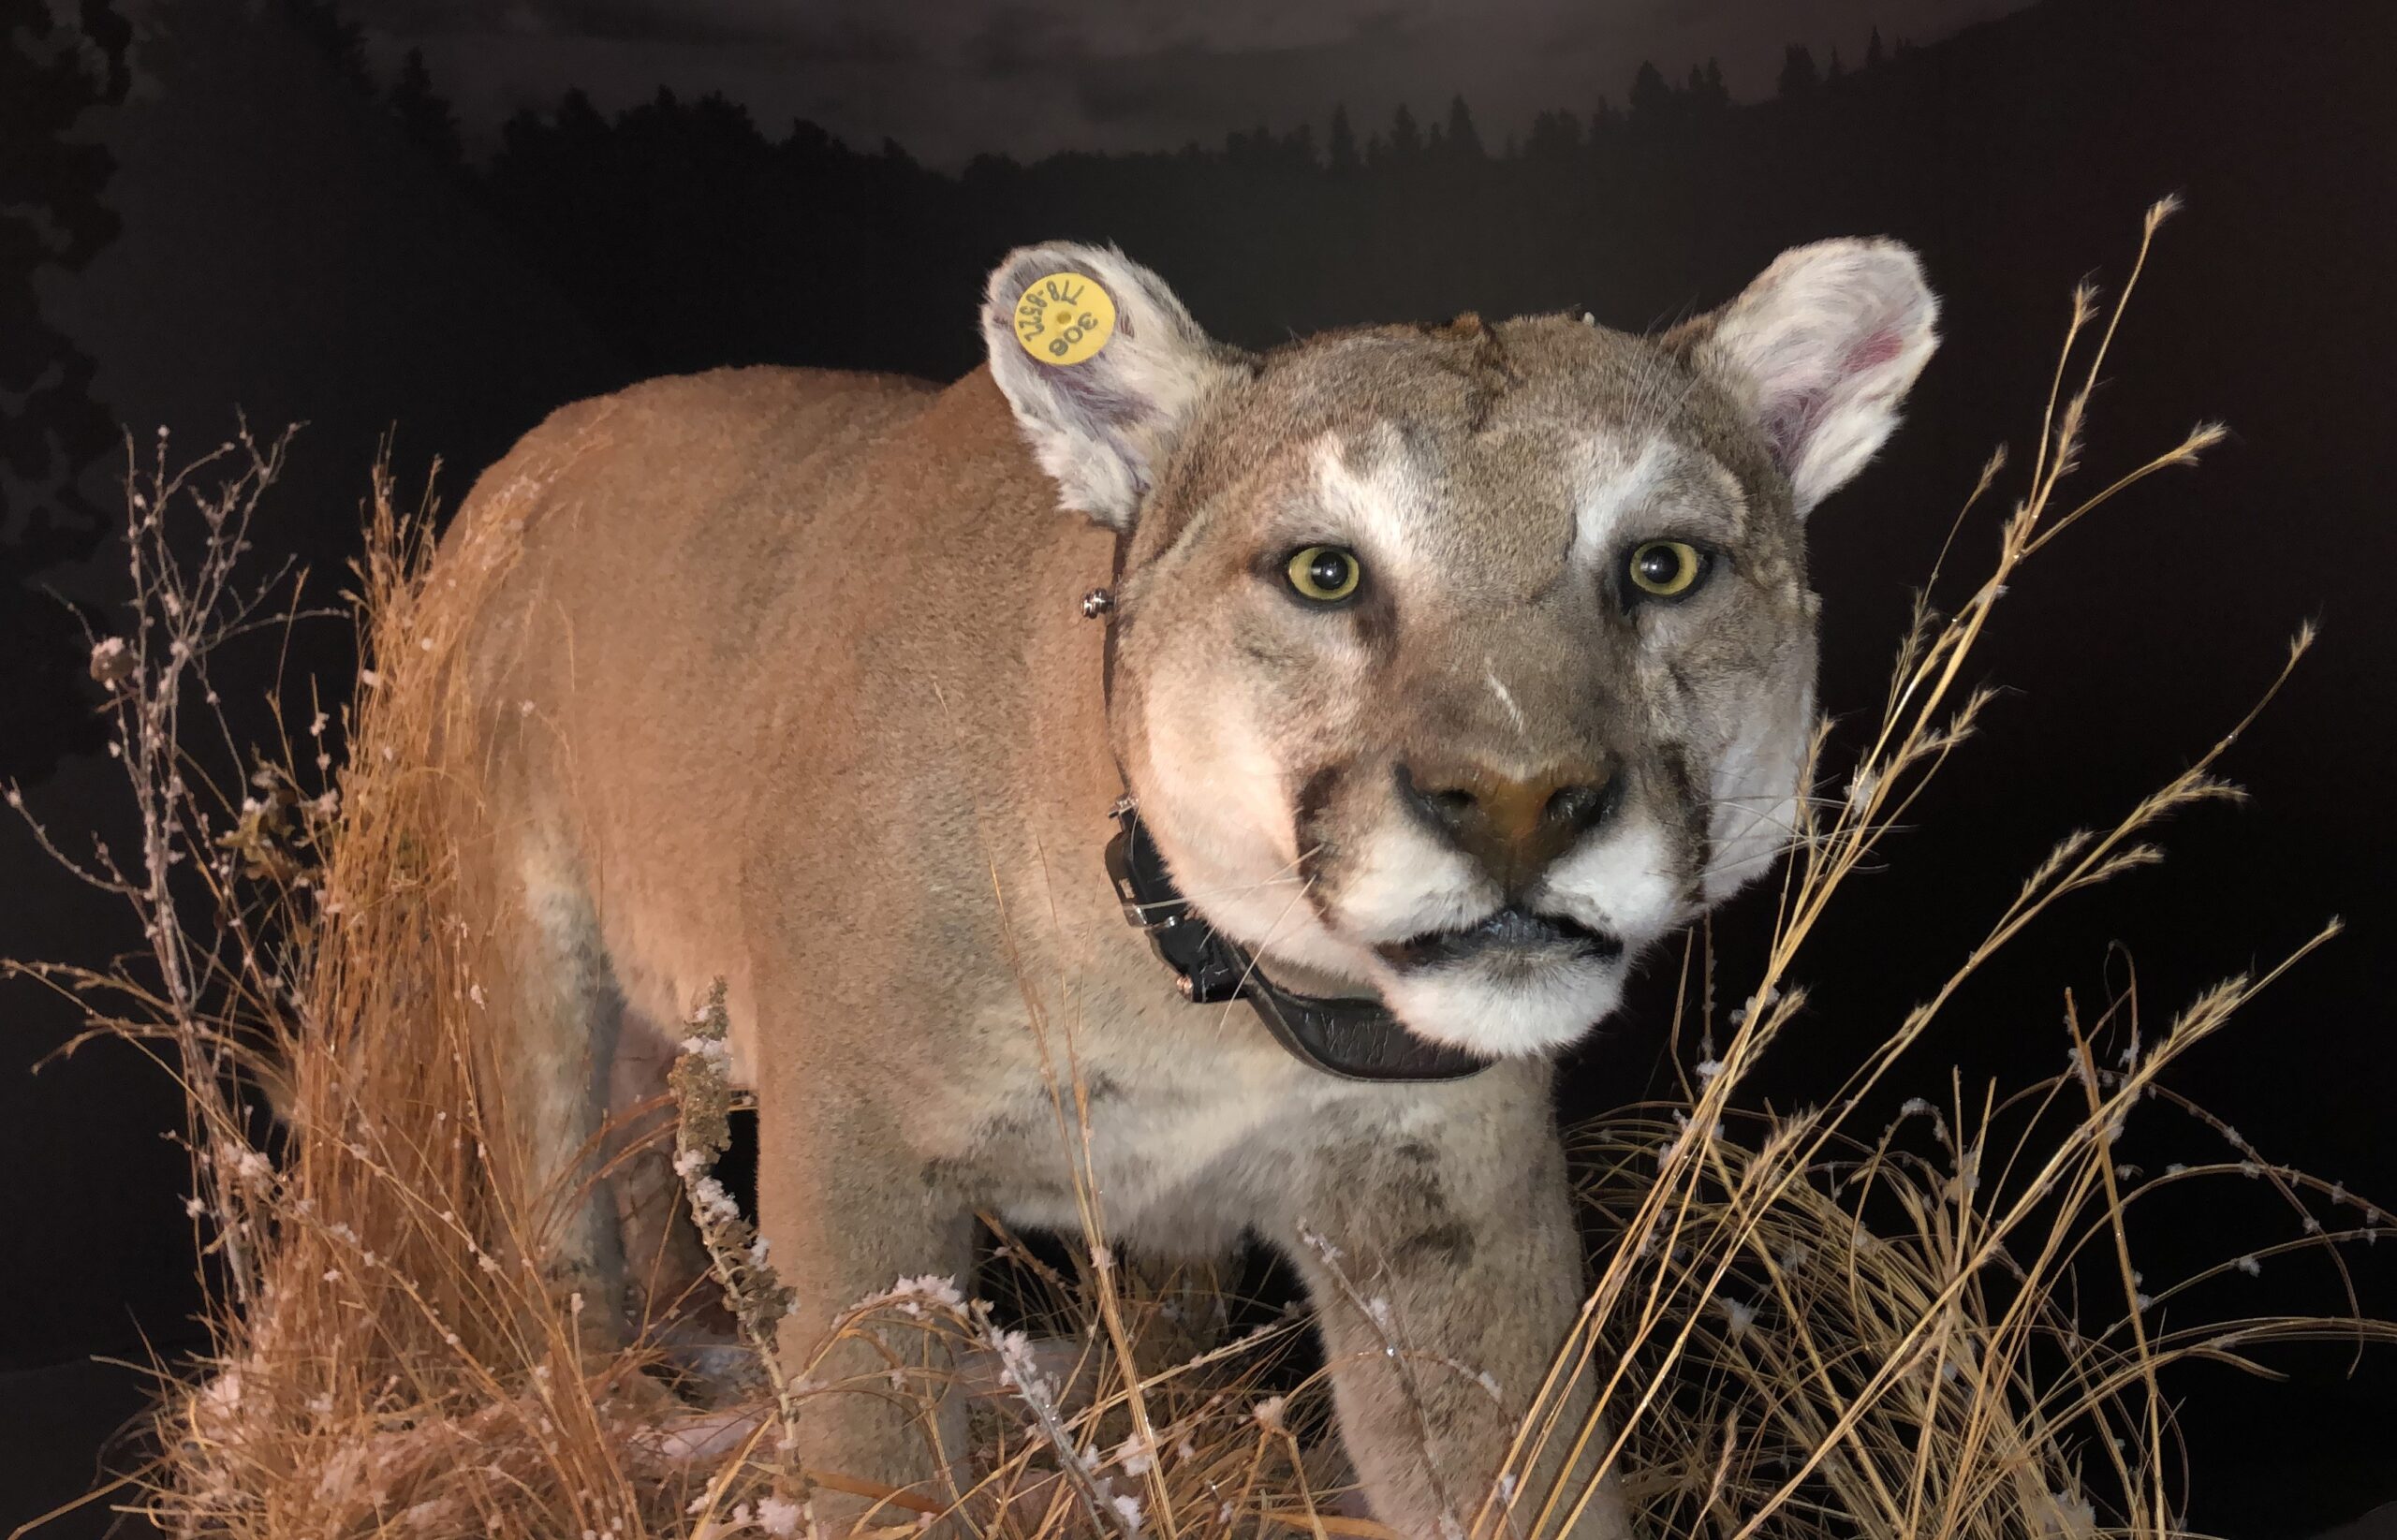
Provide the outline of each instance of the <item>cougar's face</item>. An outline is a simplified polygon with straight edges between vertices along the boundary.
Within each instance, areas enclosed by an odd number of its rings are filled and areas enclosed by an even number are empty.
[[[1494,1055],[1535,1052],[1568,1042],[1611,1011],[1640,951],[1767,868],[1790,833],[1814,717],[1815,602],[1805,586],[1801,518],[1871,458],[1934,345],[1934,304],[1912,254],[1888,242],[1842,240],[1787,252],[1731,303],[1657,340],[1632,337],[1566,316],[1332,333],[1255,357],[1209,342],[1157,277],[1111,251],[1063,244],[1019,250],[993,275],[983,315],[994,377],[1065,502],[1115,526],[1125,543],[1110,726],[1116,756],[1184,895],[1287,985],[1376,992],[1419,1036]],[[1063,271],[1104,291],[1100,348],[1038,350],[1049,316],[1031,302]]]
[[[1272,359],[1165,499],[1121,611],[1117,732],[1150,821],[1184,887],[1208,917],[1267,961],[1375,990],[1420,1036],[1499,1054],[1567,1042],[1615,1007],[1626,969],[1643,948],[1765,864],[1789,827],[1811,722],[1815,645],[1798,523],[1786,495],[1749,487],[1684,410],[1691,381],[1664,357],[1566,320],[1467,334],[1364,335]]]

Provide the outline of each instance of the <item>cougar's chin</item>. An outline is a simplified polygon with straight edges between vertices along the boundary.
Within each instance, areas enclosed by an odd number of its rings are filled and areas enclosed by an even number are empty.
[[[1574,1042],[1616,1008],[1621,1000],[1625,964],[1621,945],[1575,934],[1552,935],[1529,927],[1506,927],[1532,931],[1526,941],[1506,934],[1496,941],[1446,936],[1402,944],[1412,964],[1386,957],[1390,970],[1380,985],[1383,1000],[1409,1031],[1424,1039],[1493,1057],[1523,1056],[1556,1050]]]

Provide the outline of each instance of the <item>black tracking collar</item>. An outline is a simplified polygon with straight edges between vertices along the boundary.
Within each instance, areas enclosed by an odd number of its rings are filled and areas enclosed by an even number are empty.
[[[1245,998],[1276,1039],[1299,1060],[1329,1075],[1346,1079],[1391,1082],[1453,1080],[1485,1069],[1491,1061],[1464,1050],[1426,1041],[1409,1033],[1379,1000],[1313,997],[1287,991],[1264,975],[1245,951],[1197,914],[1174,886],[1160,853],[1142,825],[1135,802],[1127,795],[1112,810],[1119,829],[1105,849],[1108,872],[1127,920],[1148,936],[1161,960],[1174,972],[1183,996],[1196,1004],[1222,1004]]]

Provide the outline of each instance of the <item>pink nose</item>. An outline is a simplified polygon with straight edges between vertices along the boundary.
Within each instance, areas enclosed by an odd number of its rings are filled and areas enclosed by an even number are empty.
[[[1402,799],[1415,813],[1476,860],[1510,894],[1528,887],[1543,870],[1609,815],[1618,799],[1613,769],[1598,759],[1556,762],[1527,777],[1511,776],[1477,762],[1400,764],[1396,773]]]

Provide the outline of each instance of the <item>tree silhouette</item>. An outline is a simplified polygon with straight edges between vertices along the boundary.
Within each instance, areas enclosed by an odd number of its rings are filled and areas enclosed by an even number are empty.
[[[1361,170],[1362,162],[1351,125],[1344,105],[1334,105],[1331,118],[1327,147],[1328,168],[1333,174],[1345,177],[1353,175]]]
[[[464,157],[457,121],[448,102],[435,92],[420,49],[409,49],[386,100],[399,123],[404,137],[432,163],[451,172],[463,168]]]
[[[1448,111],[1446,140],[1450,158],[1460,161],[1478,161],[1486,158],[1486,150],[1461,92],[1453,96]]]
[[[1730,96],[1717,60],[1710,57],[1703,66],[1692,66],[1684,93],[1692,114],[1700,117],[1710,117],[1728,110],[1731,105]]]
[[[1778,79],[1778,93],[1783,98],[1794,100],[1803,99],[1812,95],[1820,83],[1820,73],[1809,49],[1803,44],[1787,45],[1783,67]]]
[[[292,30],[317,49],[334,66],[343,79],[363,95],[374,95],[373,77],[367,66],[362,27],[345,17],[332,0],[276,0],[276,8]]]
[[[41,315],[37,283],[44,271],[77,271],[116,235],[119,223],[101,197],[116,167],[104,147],[70,138],[85,110],[123,99],[131,29],[107,0],[81,0],[76,27],[63,25],[42,0],[0,0],[0,141],[10,149],[0,160],[0,460],[10,480],[0,480],[0,549],[17,579],[30,579],[46,566],[85,556],[98,546],[106,522],[78,485],[86,471],[122,447],[112,415],[91,395],[95,361]],[[61,603],[28,580],[0,580],[0,783],[47,775],[58,754],[96,744],[101,734],[80,678],[84,667],[81,625]]]
[[[1569,160],[1582,149],[1582,126],[1573,112],[1561,110],[1544,111],[1534,115],[1524,151],[1525,158],[1544,162],[1560,162]]]
[[[1846,70],[1836,45],[1833,45],[1825,75],[1826,83],[1838,81],[1844,77]]]
[[[1866,70],[1876,68],[1886,61],[1886,52],[1881,36],[1876,25],[1871,29],[1862,66]]]
[[[578,142],[589,143],[606,135],[609,126],[586,93],[579,88],[570,88],[562,98],[555,120],[558,130],[569,143]]]
[[[1643,130],[1652,132],[1667,125],[1679,117],[1679,103],[1673,89],[1653,61],[1642,61],[1636,71],[1629,92],[1629,115],[1632,125]]]
[[[1387,153],[1391,163],[1403,167],[1412,165],[1420,159],[1424,150],[1424,140],[1416,120],[1408,108],[1402,102],[1395,110],[1386,146]]]

